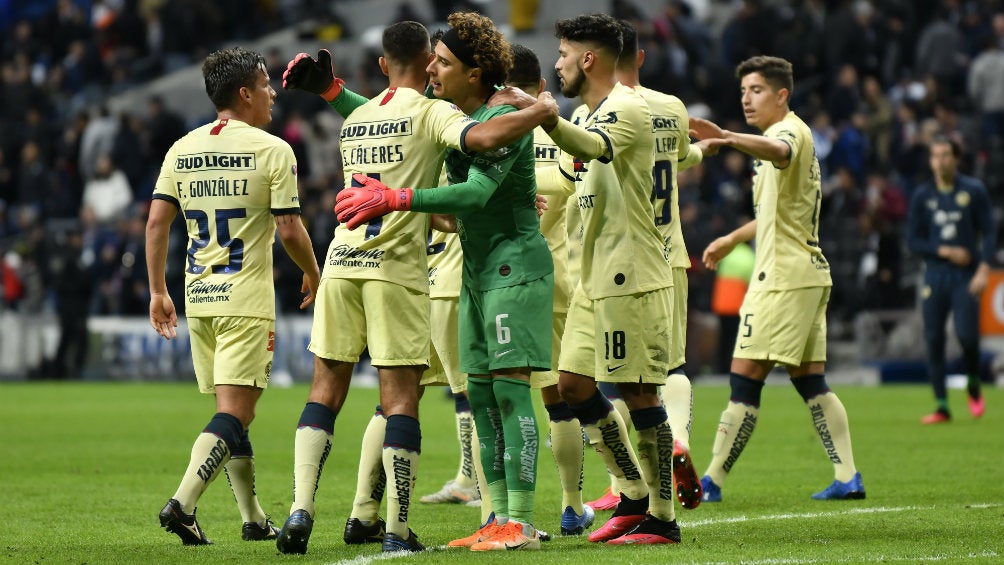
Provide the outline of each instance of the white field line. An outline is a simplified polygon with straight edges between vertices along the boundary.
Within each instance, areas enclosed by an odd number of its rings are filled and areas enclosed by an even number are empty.
[[[994,551],[984,551],[963,556],[955,555],[911,556],[870,556],[863,559],[859,557],[844,561],[835,561],[831,558],[824,559],[771,558],[759,560],[742,560],[738,562],[711,561],[689,562],[689,565],[809,565],[817,563],[874,563],[907,561],[912,562],[932,562],[948,560],[997,558],[1002,556]],[[855,508],[830,512],[790,513],[750,516],[746,515],[694,521],[681,521],[681,527],[686,528],[722,524],[741,523],[754,520],[761,521],[800,519],[811,519],[847,515],[904,512],[922,510],[933,510],[936,506],[901,506],[890,507]],[[388,560],[413,555],[407,552],[360,556],[350,559],[334,562],[329,565],[368,565],[374,562]],[[976,503],[964,505],[969,508],[994,508],[1004,506],[999,503]],[[429,547],[425,553],[446,549],[446,546]]]

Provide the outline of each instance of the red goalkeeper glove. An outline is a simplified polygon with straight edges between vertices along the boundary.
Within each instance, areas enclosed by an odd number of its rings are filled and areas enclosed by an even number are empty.
[[[345,223],[347,228],[352,230],[376,217],[384,215],[392,211],[405,211],[411,209],[413,193],[413,189],[409,188],[391,189],[378,180],[356,172],[352,177],[354,182],[360,185],[347,187],[338,193],[336,200],[335,212],[339,221]]]
[[[330,103],[340,94],[344,80],[334,77],[331,54],[327,49],[320,49],[316,61],[306,53],[299,53],[289,62],[283,74],[283,88],[288,90],[295,89],[300,89],[319,95]]]

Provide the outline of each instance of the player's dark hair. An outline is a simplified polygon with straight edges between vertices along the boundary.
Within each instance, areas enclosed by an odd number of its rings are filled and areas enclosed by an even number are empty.
[[[754,56],[740,63],[736,68],[735,75],[740,80],[747,75],[754,73],[762,75],[767,83],[776,90],[787,89],[790,97],[793,90],[793,75],[792,64],[785,59],[771,56]]]
[[[962,152],[960,144],[954,139],[949,136],[942,134],[938,134],[933,137],[929,145],[929,146],[940,145],[949,145],[953,155],[958,160],[961,156]]]
[[[456,31],[458,38],[471,49],[476,66],[481,69],[481,82],[484,86],[491,87],[504,84],[513,63],[510,44],[496,27],[491,19],[475,12],[456,12],[448,15],[448,23]]]
[[[616,19],[606,14],[587,14],[568,19],[558,20],[555,25],[555,35],[559,39],[591,44],[607,51],[612,58],[616,59],[622,50],[623,42],[621,26]]]
[[[266,61],[263,55],[258,52],[246,50],[240,47],[229,48],[211,53],[203,63],[202,70],[207,94],[217,111],[230,108],[236,105],[241,87],[253,88],[260,75],[266,67]]]
[[[622,39],[622,47],[619,53],[618,62],[618,66],[631,66],[637,61],[638,47],[638,34],[633,24],[627,20],[622,19],[618,21],[621,29]]]
[[[536,54],[524,45],[513,43],[511,45],[513,57],[513,66],[508,75],[507,84],[521,88],[525,90],[527,86],[536,90],[539,86],[541,75],[541,69],[539,60]]]
[[[401,21],[387,26],[383,32],[382,41],[383,52],[385,57],[397,62],[407,62],[423,54],[428,54],[430,47],[430,39],[427,29],[420,23],[412,21]]]

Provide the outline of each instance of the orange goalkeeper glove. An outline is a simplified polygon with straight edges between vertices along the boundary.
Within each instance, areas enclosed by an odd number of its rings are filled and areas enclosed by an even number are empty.
[[[413,193],[413,189],[409,188],[390,189],[380,181],[362,174],[357,173],[352,176],[354,183],[361,185],[347,187],[338,193],[336,200],[335,212],[339,221],[345,223],[347,228],[352,230],[376,217],[384,215],[392,211],[405,211],[411,209]]]

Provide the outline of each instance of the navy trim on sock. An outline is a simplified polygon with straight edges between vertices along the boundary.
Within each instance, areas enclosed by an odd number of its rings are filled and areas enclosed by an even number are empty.
[[[811,374],[800,377],[794,377],[790,379],[798,393],[802,396],[803,400],[807,402],[813,398],[831,391],[827,384],[823,374]]]
[[[570,409],[579,420],[582,425],[590,425],[594,424],[599,420],[606,417],[615,409],[606,396],[598,390],[595,394],[584,402],[577,404],[569,404]]]
[[[374,416],[379,416],[384,417],[384,413],[380,404],[376,404],[374,411]]]
[[[253,457],[253,448],[249,438],[248,431],[245,429],[236,447],[231,450],[231,458],[246,457]]]
[[[322,430],[328,433],[333,433],[333,428],[336,418],[336,414],[329,408],[323,404],[315,402],[308,402],[303,409],[297,428],[310,427]]]
[[[622,399],[622,396],[616,383],[600,382],[596,384],[598,389],[607,399],[611,400]]]
[[[669,370],[666,375],[671,375],[678,374],[686,376],[686,364],[684,363],[677,367]]]
[[[646,429],[653,428],[667,421],[667,413],[664,407],[660,406],[648,407],[630,411],[630,416],[633,424],[636,430],[641,431]]]
[[[244,427],[238,418],[230,414],[224,413],[216,413],[204,429],[202,433],[210,433],[222,439],[226,444],[232,454],[239,445],[241,438],[245,431]]]
[[[421,453],[421,432],[418,420],[412,417],[398,414],[387,417],[387,423],[383,447],[401,449],[417,453]]]
[[[739,374],[732,372],[730,374],[730,384],[731,392],[730,401],[751,406],[755,408],[759,408],[761,400],[761,396],[764,382],[755,380]]]
[[[471,410],[471,406],[467,395],[462,393],[454,394],[455,408],[455,413],[470,412]]]
[[[576,418],[576,417],[569,404],[563,400],[556,403],[543,406],[549,414],[549,421],[555,422],[570,421]]]

